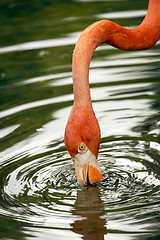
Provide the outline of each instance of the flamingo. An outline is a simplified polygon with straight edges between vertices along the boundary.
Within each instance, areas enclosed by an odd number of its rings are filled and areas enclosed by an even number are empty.
[[[102,43],[106,43],[116,48],[124,50],[144,50],[153,47],[160,38],[160,0],[149,0],[148,11],[143,21],[138,27],[130,29],[125,28],[109,20],[101,20],[94,23],[85,29],[81,34],[76,44],[73,55],[72,64],[73,89],[74,95],[74,101],[68,120],[65,131],[64,140],[65,145],[73,161],[78,182],[83,185],[96,183],[100,183],[103,179],[98,161],[98,154],[101,136],[99,125],[92,106],[89,84],[89,67],[92,56],[96,48]]]

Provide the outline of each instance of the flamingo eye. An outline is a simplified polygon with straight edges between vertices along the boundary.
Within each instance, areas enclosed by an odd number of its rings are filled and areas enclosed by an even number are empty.
[[[85,144],[83,143],[81,143],[78,148],[78,152],[80,153],[84,153],[85,152],[87,148]]]

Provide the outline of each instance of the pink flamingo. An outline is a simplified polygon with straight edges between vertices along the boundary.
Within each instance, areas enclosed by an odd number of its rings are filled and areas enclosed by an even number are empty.
[[[117,48],[125,50],[144,50],[153,47],[160,37],[160,0],[149,0],[148,10],[146,16],[143,21],[138,27],[131,29],[127,29],[113,22],[106,20],[98,21],[91,25],[82,32],[77,42],[74,50],[72,66],[74,99],[74,103],[69,116],[65,131],[64,141],[67,149],[74,163],[78,182],[81,184],[91,183],[91,184],[100,182],[103,178],[97,159],[100,143],[100,137],[101,137],[99,125],[92,107],[92,105],[89,84],[89,67],[92,56],[96,48],[103,43],[107,43]]]

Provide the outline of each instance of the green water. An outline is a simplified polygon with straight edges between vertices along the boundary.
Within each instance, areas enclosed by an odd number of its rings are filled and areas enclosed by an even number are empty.
[[[0,0],[0,7],[0,140],[0,239],[27,240],[36,239],[45,240],[56,239],[128,240],[133,239],[140,240],[160,240],[160,85],[160,46],[159,42],[150,50],[138,52],[124,52],[105,45],[98,47],[92,59],[90,71],[90,84],[94,110],[100,124],[102,136],[99,157],[99,162],[104,176],[119,180],[116,184],[109,188],[100,187],[87,189],[80,188],[76,180],[73,164],[63,142],[63,135],[68,115],[73,102],[71,63],[74,46],[81,31],[95,21],[106,18],[126,27],[135,27],[142,21],[146,12],[148,2],[144,0],[113,1],[49,0],[22,1],[18,0]]]

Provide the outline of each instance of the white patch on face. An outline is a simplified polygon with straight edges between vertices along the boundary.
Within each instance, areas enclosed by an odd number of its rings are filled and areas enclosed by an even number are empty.
[[[87,166],[91,159],[93,162],[97,159],[96,158],[95,155],[86,147],[86,151],[83,153],[79,153],[75,156],[74,160],[76,161],[74,163],[77,165],[78,164],[82,165],[87,164]]]
[[[85,151],[81,153],[78,153],[73,160],[74,160],[74,164],[76,172],[78,182],[84,184],[86,183],[88,168],[89,165],[91,165],[99,170],[99,172],[101,172],[96,156],[86,147]]]

